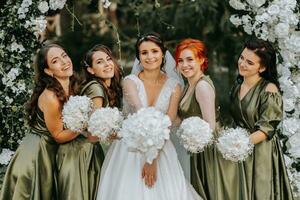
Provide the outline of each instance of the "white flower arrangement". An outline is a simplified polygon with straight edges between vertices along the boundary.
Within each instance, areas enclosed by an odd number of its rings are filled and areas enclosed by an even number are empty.
[[[296,122],[299,124],[300,106],[300,79],[298,78],[300,73],[300,38],[299,23],[300,19],[299,6],[296,0],[271,0],[267,1],[263,0],[236,0],[230,0],[230,5],[237,10],[244,10],[243,15],[233,15],[230,21],[236,26],[242,26],[244,30],[247,34],[255,34],[257,37],[274,43],[279,53],[278,58],[280,58],[277,67],[280,76],[279,80],[282,92],[283,90],[284,117],[282,125],[282,134],[289,138],[287,142],[282,144],[286,145],[286,155],[291,159],[293,163],[299,163],[300,155],[300,147],[297,142],[299,142],[300,132],[299,127]],[[297,165],[288,165],[289,177],[292,184],[294,194],[296,197],[300,197],[300,174],[295,167]],[[243,16],[250,16],[250,20],[244,21],[242,20]]]
[[[76,132],[80,132],[84,131],[87,127],[88,122],[92,109],[92,103],[91,99],[85,96],[71,96],[68,101],[64,104],[62,112],[62,116],[63,122],[67,128],[71,130]]]
[[[213,131],[210,127],[208,123],[199,117],[190,117],[183,120],[178,130],[177,129],[177,133],[183,145],[189,152],[193,153],[197,153],[203,151],[205,147],[213,142]]]
[[[250,140],[248,131],[239,127],[235,128],[233,128],[225,129],[220,132],[220,136],[217,140],[217,141],[216,145],[218,149],[222,154],[222,155],[225,159],[230,160],[234,162],[244,161],[252,152],[254,147],[254,145]]]
[[[169,139],[170,135],[169,136],[170,131],[169,127],[171,126],[171,121],[169,117],[161,112],[152,107],[142,108],[138,112],[128,116],[128,118],[124,120],[120,132],[119,130],[119,135],[129,148],[128,150],[139,151],[145,156],[146,162],[151,164],[158,154],[159,150],[163,148],[165,141]]]
[[[88,122],[88,130],[92,135],[100,137],[100,141],[107,142],[108,142],[109,136],[113,133],[119,131],[120,128],[123,120],[123,117],[120,111],[116,108],[104,107],[106,108],[101,108],[94,111],[90,118]]]

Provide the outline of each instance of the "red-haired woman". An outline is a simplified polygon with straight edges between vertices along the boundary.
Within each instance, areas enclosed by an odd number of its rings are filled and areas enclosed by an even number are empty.
[[[202,41],[194,39],[185,39],[178,44],[176,48],[175,55],[176,64],[182,75],[186,78],[188,83],[184,89],[182,98],[179,105],[179,116],[182,120],[189,117],[197,116],[207,121],[212,129],[215,129],[216,125],[216,114],[215,93],[215,89],[212,81],[208,76],[204,74],[208,67],[208,59],[206,56],[206,46]],[[191,158],[191,181],[193,186],[202,197],[204,199],[215,199],[214,194],[214,187],[216,166],[215,161],[215,151],[213,147],[207,147],[202,153],[194,154]]]

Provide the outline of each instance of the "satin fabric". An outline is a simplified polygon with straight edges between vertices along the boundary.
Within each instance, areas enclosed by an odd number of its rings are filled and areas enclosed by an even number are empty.
[[[222,179],[218,185],[221,194],[223,194],[223,198],[218,199],[241,200],[292,200],[293,198],[282,151],[276,127],[282,119],[282,98],[279,92],[277,93],[265,92],[268,81],[261,79],[256,85],[252,87],[242,100],[239,99],[240,84],[236,84],[232,89],[231,98],[232,104],[231,109],[234,120],[237,125],[252,132],[259,130],[263,131],[268,138],[264,141],[255,145],[253,154],[248,157],[244,162],[236,163],[224,160],[219,158],[220,174]]]
[[[191,154],[190,167],[191,165],[191,182],[196,191],[201,195],[203,199],[210,200],[217,199],[216,184],[218,176],[217,162],[216,155],[216,151],[215,146],[206,147],[204,151],[196,154]],[[179,105],[179,109],[178,114],[182,120],[189,117],[196,116],[202,118],[201,110],[196,98],[195,91],[195,86],[190,96],[186,97],[185,95],[187,91],[190,86],[188,84],[184,90],[182,99]],[[207,76],[202,76],[199,81],[203,80],[210,84],[210,85],[215,90],[212,80]]]
[[[102,148],[99,142],[95,143],[89,142],[83,135],[79,135],[77,138],[67,143],[60,145],[57,154],[58,183],[58,200],[95,200],[97,195],[98,187],[99,183],[102,164],[104,160],[104,153]],[[100,97],[104,98],[104,106],[108,106],[108,99],[106,95],[102,86],[96,81],[89,82],[82,88],[81,95],[85,95],[91,98]]]
[[[7,169],[0,196],[0,200],[52,200],[56,199],[55,186],[55,157],[58,146],[47,129],[44,120],[42,111],[38,107],[36,122],[30,133],[25,136],[15,153]]]

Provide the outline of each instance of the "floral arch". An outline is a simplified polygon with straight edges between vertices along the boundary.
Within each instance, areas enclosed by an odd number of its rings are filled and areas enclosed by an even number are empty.
[[[1,131],[0,138],[0,169],[4,169],[13,153],[10,149],[15,149],[25,133],[27,129],[24,120],[23,104],[30,96],[32,85],[32,76],[33,72],[31,68],[32,59],[36,51],[41,45],[39,38],[44,31],[47,25],[45,14],[49,11],[57,12],[65,6],[67,0],[40,0],[36,1],[28,0],[8,0],[1,11],[0,32],[0,75],[1,79],[0,86]],[[236,14],[231,16],[230,20],[235,26],[240,27],[248,34],[272,42],[278,50],[278,70],[280,74],[280,82],[283,93],[284,105],[284,119],[281,125],[283,138],[282,143],[284,147],[286,163],[295,196],[300,197],[300,97],[300,31],[299,22],[300,16],[299,9],[299,1],[295,0],[229,0],[229,5],[236,10]],[[98,0],[105,9],[110,6],[110,0]],[[155,0],[155,4],[159,4],[159,0]]]

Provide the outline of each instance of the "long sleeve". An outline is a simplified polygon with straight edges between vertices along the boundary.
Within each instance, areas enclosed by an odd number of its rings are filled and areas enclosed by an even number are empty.
[[[123,91],[124,111],[126,114],[135,112],[141,108],[143,107],[142,103],[139,97],[138,92],[137,84],[132,80],[128,78],[123,81]]]
[[[202,116],[205,121],[207,121],[212,129],[215,129],[216,120],[215,107],[215,94],[214,90],[211,86],[207,81],[202,80],[197,83],[195,90],[196,98],[201,110]]]

